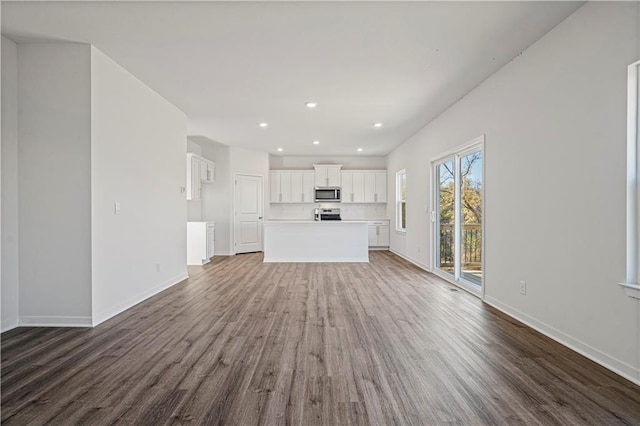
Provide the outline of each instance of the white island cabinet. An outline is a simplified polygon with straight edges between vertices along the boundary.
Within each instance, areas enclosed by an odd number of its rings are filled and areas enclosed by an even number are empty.
[[[264,226],[264,262],[368,262],[368,221],[265,221]]]
[[[214,255],[215,231],[215,222],[199,221],[201,222],[187,222],[187,265],[202,265],[208,263]]]

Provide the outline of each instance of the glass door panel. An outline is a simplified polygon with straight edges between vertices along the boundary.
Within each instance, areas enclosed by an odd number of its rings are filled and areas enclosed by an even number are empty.
[[[461,220],[460,251],[460,277],[476,285],[482,285],[482,219],[483,215],[482,208],[483,193],[482,188],[483,181],[482,166],[482,151],[477,151],[460,157],[460,210],[458,216]]]
[[[454,160],[450,160],[436,165],[436,177],[438,181],[436,201],[438,205],[436,209],[436,219],[438,231],[436,234],[437,245],[436,267],[445,272],[454,275],[455,271],[455,200],[454,188],[455,190]]]
[[[442,158],[432,163],[433,177],[433,208],[432,212],[433,252],[432,262],[435,272],[477,295],[481,294],[483,283],[483,213],[483,195],[484,139],[447,157]]]

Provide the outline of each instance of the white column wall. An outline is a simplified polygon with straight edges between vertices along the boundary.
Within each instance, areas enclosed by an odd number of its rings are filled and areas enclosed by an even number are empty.
[[[1,269],[1,330],[5,331],[18,325],[19,282],[18,239],[18,97],[17,47],[14,42],[2,36],[2,106],[1,171],[2,197],[1,209],[2,260]]]
[[[186,278],[186,233],[187,211],[185,194],[180,190],[186,183],[186,115],[97,49],[91,48],[92,125],[91,188],[93,310],[93,323],[97,324],[162,290]],[[114,213],[114,202],[119,202],[121,207],[119,215]]]
[[[18,46],[18,128],[19,230],[20,324],[25,325],[91,325],[91,169],[90,64],[89,45],[65,43],[47,43],[43,44],[22,44]]]

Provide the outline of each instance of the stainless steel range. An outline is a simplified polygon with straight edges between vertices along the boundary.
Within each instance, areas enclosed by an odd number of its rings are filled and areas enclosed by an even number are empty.
[[[337,221],[341,220],[340,212],[340,208],[328,208],[330,209],[320,208],[319,211],[320,220],[323,221]]]

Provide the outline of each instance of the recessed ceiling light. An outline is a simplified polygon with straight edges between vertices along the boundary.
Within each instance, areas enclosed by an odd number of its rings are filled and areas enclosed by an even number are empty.
[[[310,102],[306,102],[305,105],[307,108],[312,109],[317,107],[317,103],[312,101],[308,101]]]
[[[318,145],[320,142],[321,141],[315,140],[312,142],[314,145]]]
[[[362,152],[363,150],[363,148],[357,148],[358,153],[359,152]]]
[[[383,123],[379,122],[377,122],[372,125],[376,128],[379,128],[383,126]]]
[[[268,127],[268,123],[264,122],[260,122],[259,125],[260,127],[264,128]]]
[[[282,147],[278,147],[277,150],[278,152],[282,152],[284,149]]]

